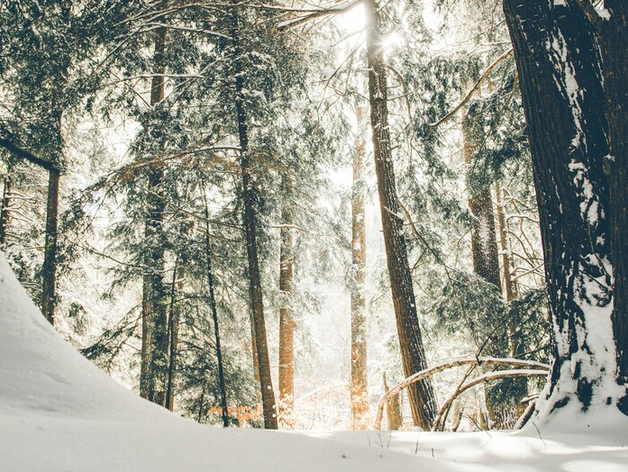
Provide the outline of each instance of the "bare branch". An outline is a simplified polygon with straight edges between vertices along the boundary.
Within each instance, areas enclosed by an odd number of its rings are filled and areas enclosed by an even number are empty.
[[[380,400],[377,409],[377,413],[373,428],[380,430],[383,414],[383,410],[387,400],[391,397],[399,393],[402,389],[407,387],[412,384],[431,376],[439,372],[455,367],[466,365],[479,365],[483,364],[492,365],[505,365],[543,369],[549,371],[550,366],[539,362],[510,358],[478,357],[460,357],[444,360],[435,366],[416,373],[406,379],[389,390]]]

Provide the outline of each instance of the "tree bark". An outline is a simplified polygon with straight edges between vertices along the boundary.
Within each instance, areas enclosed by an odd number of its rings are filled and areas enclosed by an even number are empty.
[[[599,65],[600,61],[591,26],[575,8],[552,1],[504,0],[504,9],[514,48],[531,148],[543,246],[551,319],[554,330],[554,360],[547,402],[539,402],[549,413],[571,401],[578,401],[583,409],[611,402],[609,386],[616,382],[614,349],[603,340],[611,338],[612,282],[610,258],[610,240],[608,180],[603,170],[604,158],[609,152],[606,138],[607,123],[603,108],[598,105],[604,102],[604,93]]]
[[[386,68],[381,47],[382,41],[378,6],[374,0],[366,0],[365,7],[367,22],[367,40],[368,82],[373,146],[387,262],[398,331],[404,374],[409,376],[426,368],[426,359],[417,314],[416,303],[404,235],[403,220],[397,195],[388,122]],[[409,387],[410,403],[414,424],[429,430],[437,412],[434,390],[430,379],[425,379]]]
[[[11,202],[12,180],[10,176],[6,176],[4,180],[2,203],[0,211],[0,248],[4,248],[7,242],[7,238],[11,215]]]
[[[368,413],[367,346],[365,285],[366,275],[366,246],[365,213],[364,205],[366,190],[366,183],[364,177],[365,141],[367,116],[365,107],[360,106],[356,109],[357,121],[357,135],[355,147],[355,155],[353,163],[353,180],[351,204],[352,216],[352,254],[351,289],[351,390],[352,424],[353,429],[366,429],[368,425],[366,417]]]
[[[603,3],[610,17],[607,21],[594,17],[598,41],[600,45],[606,104],[606,115],[608,122],[609,156],[606,161],[605,169],[608,173],[610,182],[611,220],[611,254],[613,263],[614,287],[614,305],[612,319],[617,358],[618,376],[618,383],[624,387],[624,394],[618,405],[624,414],[628,415],[628,245],[626,237],[628,233],[628,56],[628,3],[624,0],[607,0]]]
[[[277,429],[277,419],[274,390],[273,389],[267,341],[257,243],[257,226],[255,205],[256,197],[256,192],[251,174],[248,137],[248,118],[244,103],[244,71],[241,63],[242,47],[240,43],[241,27],[238,13],[235,7],[232,12],[232,22],[231,35],[233,44],[234,94],[240,151],[240,163],[242,183],[243,214],[248,263],[250,300],[253,326],[255,351],[257,355],[259,378],[263,409],[264,423],[266,429]]]
[[[57,266],[56,259],[58,235],[58,209],[59,195],[60,173],[55,170],[49,170],[49,178],[47,199],[46,228],[44,258],[42,273],[42,299],[41,304],[42,312],[48,321],[54,326],[55,320],[56,296],[56,276]]]
[[[501,187],[497,181],[495,185],[497,215],[497,219],[499,231],[500,250],[502,255],[502,267],[503,291],[506,301],[509,302],[517,298],[517,286],[512,276],[512,253],[509,245],[508,234],[508,229],[505,217],[505,206]],[[510,357],[513,357],[512,352]]]
[[[142,333],[140,395],[152,402],[166,406],[168,351],[167,314],[163,276],[165,270],[163,240],[162,236],[165,205],[162,186],[164,175],[163,170],[157,166],[152,166],[147,169],[148,179],[147,215],[145,223],[144,234],[147,247],[144,262],[142,317]],[[164,98],[165,90],[165,69],[166,27],[161,27],[155,30],[154,37],[153,76],[151,86],[151,107],[156,108]]]
[[[292,301],[292,290],[294,271],[294,245],[291,227],[294,223],[294,215],[291,203],[285,203],[282,209],[281,220],[280,266],[279,287],[281,295],[281,306],[279,312],[279,416],[283,423],[289,426],[291,425],[294,405],[294,334],[295,326]],[[287,177],[283,177],[284,187],[289,196],[291,192],[291,184],[287,181]]]
[[[180,263],[180,257],[177,255],[173,272],[171,284],[170,300],[170,304],[168,316],[168,331],[167,335],[168,343],[168,361],[167,378],[165,398],[165,405],[170,411],[174,411],[174,402],[175,398],[174,391],[174,384],[178,351],[179,327],[179,312],[176,306],[176,292],[177,288],[181,289],[183,284],[176,281],[182,273]]]
[[[468,205],[474,217],[471,235],[474,273],[489,283],[493,284],[500,291],[501,286],[492,196],[490,185],[478,190],[469,185],[469,192]],[[477,103],[471,103],[463,120],[463,155],[465,163],[470,167],[474,155],[481,146],[483,134],[477,123]]]

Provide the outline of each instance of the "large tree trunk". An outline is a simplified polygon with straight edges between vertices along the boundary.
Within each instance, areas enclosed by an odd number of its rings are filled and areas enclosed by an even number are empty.
[[[42,274],[42,298],[41,302],[42,312],[48,321],[54,325],[55,318],[56,298],[56,279],[57,263],[56,259],[58,230],[58,209],[59,195],[60,173],[56,170],[50,170],[47,196],[46,231],[45,239],[44,260]]]
[[[551,317],[555,336],[554,357],[548,401],[543,405],[550,412],[572,401],[578,401],[584,411],[593,405],[603,405],[612,400],[616,363],[614,349],[605,340],[612,339],[612,268],[610,262],[609,205],[607,177],[603,170],[604,157],[608,154],[605,111],[599,105],[604,100],[598,55],[591,28],[583,16],[567,5],[552,1],[504,0],[504,9],[514,48],[531,148],[538,203]]]
[[[593,17],[597,30],[597,37],[600,44],[606,103],[606,114],[609,126],[609,136],[610,153],[606,163],[610,184],[611,218],[611,250],[614,273],[614,308],[612,316],[614,338],[616,345],[619,384],[624,387],[624,393],[619,405],[623,413],[628,415],[628,246],[626,236],[628,232],[628,68],[628,2],[624,0],[606,0],[604,4],[610,17],[608,21]]]
[[[374,0],[367,0],[365,7],[368,24],[367,29],[368,84],[371,115],[372,137],[381,213],[388,268],[404,372],[407,377],[426,368],[426,359],[417,314],[416,303],[404,235],[403,220],[397,195],[388,122],[386,66],[383,57],[380,21],[378,7]],[[430,380],[426,379],[409,387],[409,396],[413,419],[416,425],[429,431],[436,415],[437,409],[434,391]]]
[[[480,189],[474,189],[470,184],[468,204],[474,218],[471,235],[474,273],[500,290],[501,286],[493,207],[491,187],[488,185]],[[469,107],[463,122],[463,155],[465,163],[470,167],[474,155],[481,146],[483,135],[482,131],[478,125],[477,103],[472,103]]]
[[[357,119],[357,135],[353,165],[353,180],[351,204],[352,216],[352,254],[351,289],[351,390],[352,424],[353,429],[366,429],[367,425],[368,404],[367,379],[367,344],[365,287],[366,271],[366,247],[365,210],[364,206],[366,190],[366,183],[364,177],[365,144],[367,112],[365,107],[358,107],[356,111]]]
[[[166,407],[168,352],[168,326],[165,289],[163,279],[165,268],[162,232],[165,206],[162,185],[164,175],[162,169],[156,166],[148,168],[148,182],[147,213],[144,231],[146,250],[144,263],[142,314],[142,332],[140,393],[142,397]],[[165,61],[166,27],[159,27],[154,34],[153,78],[151,85],[151,107],[157,107],[164,98],[165,88]]]
[[[256,199],[255,190],[250,168],[250,159],[248,147],[248,118],[244,103],[244,77],[240,58],[243,53],[240,42],[241,29],[238,13],[234,7],[232,14],[232,23],[231,34],[234,52],[233,58],[234,62],[235,101],[240,149],[240,161],[242,184],[243,214],[248,262],[250,300],[253,326],[255,351],[257,356],[259,378],[263,409],[264,423],[266,429],[277,429],[277,420],[275,398],[272,382],[264,315],[263,298],[257,246],[256,212],[255,203]]]
[[[279,312],[279,415],[285,425],[291,425],[294,405],[294,334],[295,326],[292,301],[292,289],[294,270],[294,257],[292,229],[294,222],[293,206],[289,202],[284,204],[281,214],[280,245],[280,265],[279,288],[281,295],[281,306]],[[289,196],[291,192],[291,185],[284,176],[284,187]]]
[[[12,180],[10,176],[6,176],[4,180],[2,203],[0,211],[0,248],[4,248],[7,243],[7,238],[11,215],[11,202]]]

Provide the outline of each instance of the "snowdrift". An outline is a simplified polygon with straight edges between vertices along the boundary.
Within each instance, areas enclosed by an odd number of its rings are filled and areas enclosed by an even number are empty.
[[[29,298],[0,253],[0,472],[114,472],[118,471],[149,472],[239,471],[272,472],[303,471],[439,471],[583,471],[628,472],[628,421],[614,420],[588,434],[555,431],[545,437],[535,429],[513,434],[503,433],[345,432],[296,434],[246,429],[220,429],[195,424],[141,399],[118,384],[87,361],[55,332]],[[577,430],[584,424],[574,424]]]

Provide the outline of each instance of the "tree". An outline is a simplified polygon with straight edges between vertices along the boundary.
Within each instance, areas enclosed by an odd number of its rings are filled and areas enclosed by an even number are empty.
[[[499,289],[501,287],[493,205],[490,185],[484,185],[481,189],[474,188],[470,184],[468,204],[474,218],[471,235],[474,273]],[[470,166],[474,155],[481,147],[483,136],[477,122],[480,106],[476,103],[471,103],[463,120],[463,137],[464,141],[463,152],[465,163]]]
[[[353,165],[353,180],[351,200],[352,224],[352,266],[350,274],[351,306],[351,389],[352,424],[354,429],[365,429],[367,425],[365,417],[368,412],[367,343],[365,283],[366,279],[366,237],[365,204],[366,188],[364,163],[366,151],[365,147],[367,111],[365,106],[358,106],[356,110],[357,126],[357,132]]]
[[[279,316],[279,411],[280,419],[289,424],[293,412],[294,402],[294,336],[295,324],[293,312],[293,302],[292,298],[294,271],[294,243],[293,239],[294,209],[291,201],[292,185],[288,177],[283,176],[282,182],[288,201],[283,203],[281,210],[279,282],[279,288],[281,299],[281,304]]]
[[[397,194],[388,119],[387,88],[387,73],[382,50],[381,28],[378,2],[367,0],[365,4],[367,23],[367,44],[368,84],[373,147],[387,262],[404,372],[407,377],[426,368],[426,361],[422,338],[417,316],[417,309],[404,234],[403,219]],[[437,407],[432,383],[425,379],[409,387],[410,402],[414,423],[426,429],[430,429],[436,414]]]
[[[243,204],[243,215],[248,261],[248,268],[250,299],[250,308],[252,316],[252,330],[254,337],[254,347],[257,358],[259,378],[264,418],[265,429],[277,429],[277,418],[274,392],[272,382],[266,332],[257,240],[258,236],[257,231],[256,191],[251,172],[251,165],[249,151],[249,121],[247,111],[245,107],[245,70],[243,66],[241,56],[245,53],[242,43],[243,27],[238,9],[232,8],[229,33],[232,39],[233,94],[237,121],[240,160],[241,184],[241,192]]]
[[[615,111],[626,103],[626,71],[616,63],[625,53],[626,5],[619,2],[606,3],[607,9],[598,11],[586,0],[579,2],[504,0],[504,9],[515,53],[532,155],[543,243],[550,312],[555,335],[553,364],[545,411],[551,412],[570,402],[578,402],[584,411],[593,406],[616,404],[626,413],[626,344],[623,276],[626,264],[625,241],[618,242],[617,232],[625,234],[625,201],[616,183],[626,164],[625,134],[618,136],[617,132],[626,127],[626,116],[621,117]],[[611,22],[597,33],[592,22],[601,25],[611,17]],[[610,31],[614,31],[612,50],[605,41],[610,41]],[[611,83],[606,83],[606,76],[611,76]]]

